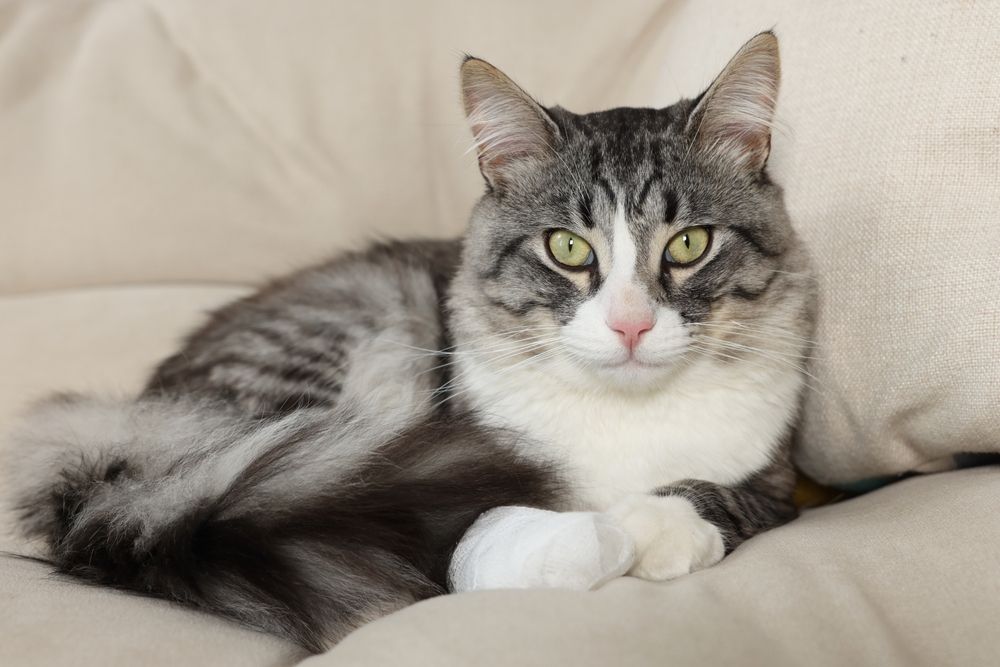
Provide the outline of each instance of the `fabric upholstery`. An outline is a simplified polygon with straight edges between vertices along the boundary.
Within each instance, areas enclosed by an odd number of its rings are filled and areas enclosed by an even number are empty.
[[[90,666],[111,667],[189,665],[248,667],[282,667],[295,664],[307,655],[302,649],[270,636],[244,629],[221,619],[178,607],[165,602],[63,580],[51,576],[46,566],[4,555],[0,560],[0,664],[12,667]]]
[[[782,41],[784,79],[772,160],[774,178],[785,185],[791,213],[817,259],[823,303],[813,392],[807,402],[801,462],[819,480],[841,482],[912,469],[955,452],[998,449],[1000,389],[1000,273],[995,269],[1000,240],[999,132],[997,126],[1000,9],[990,3],[919,1],[904,6],[871,0],[831,4],[769,0],[715,4],[663,1],[452,4],[448,2],[274,3],[260,0],[43,3],[11,0],[0,6],[0,211],[0,293],[174,281],[253,283],[379,236],[457,235],[481,186],[457,98],[455,70],[462,50],[490,58],[546,102],[585,112],[613,105],[661,105],[700,91],[748,35],[775,25]],[[51,366],[50,387],[66,376]]]
[[[702,90],[746,37],[772,26],[780,35],[784,74],[771,168],[818,266],[822,309],[799,458],[813,477],[838,484],[929,465],[959,451],[1000,451],[1000,270],[1000,124],[1000,4],[950,1],[804,3],[793,0],[682,0],[455,2],[213,0],[0,0],[0,433],[28,402],[54,389],[134,392],[149,371],[211,309],[271,277],[380,236],[457,235],[482,187],[457,99],[456,70],[463,50],[488,58],[545,102],[584,112],[616,105],[664,105]],[[910,480],[865,498],[823,510],[747,544],[716,569],[663,586],[623,580],[594,595],[514,592],[434,600],[370,625],[314,664],[773,664],[986,664],[1000,651],[986,622],[997,616],[996,470],[979,470]],[[302,656],[292,647],[168,605],[56,581],[38,564],[0,558],[0,664],[292,664]],[[0,548],[24,553],[29,547],[7,536]]]
[[[789,134],[775,142],[775,174],[786,189],[790,211],[812,250],[818,268],[822,303],[813,385],[806,407],[799,462],[817,479],[837,483],[913,469],[960,451],[1000,451],[1000,271],[996,260],[1000,249],[1000,109],[1000,6],[995,3],[932,2],[866,3],[863,11],[844,3],[797,3],[798,11],[777,21],[787,59],[781,109]]]
[[[861,665],[896,666],[993,665],[998,649],[994,628],[1000,589],[998,550],[983,537],[995,535],[995,507],[1000,469],[984,468],[914,478],[854,500],[812,511],[796,522],[753,539],[714,568],[663,585],[625,578],[589,594],[563,591],[502,591],[456,595],[424,602],[362,628],[328,653],[307,659],[302,667],[484,667],[573,665],[578,666],[729,665],[783,667]],[[0,664],[129,667],[133,665],[292,665],[305,656],[290,645],[166,603],[50,578],[42,565],[0,556]]]
[[[594,593],[497,591],[433,599],[354,632],[331,652],[304,662],[303,667],[400,665],[447,667],[473,664],[482,667],[572,665],[578,667],[668,665],[814,666],[873,665],[884,666],[995,665],[998,648],[993,628],[1000,585],[997,550],[982,547],[983,535],[995,535],[995,520],[989,507],[996,501],[1000,470],[991,467],[912,479],[857,499],[809,512],[794,523],[753,538],[716,567],[664,584],[651,584],[625,577]]]

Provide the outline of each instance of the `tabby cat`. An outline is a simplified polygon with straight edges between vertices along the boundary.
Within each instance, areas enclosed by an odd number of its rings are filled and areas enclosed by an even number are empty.
[[[156,370],[142,394],[129,402],[63,394],[38,405],[16,432],[13,485],[25,532],[44,539],[48,557],[60,572],[93,582],[187,603],[321,650],[364,622],[448,589],[449,560],[464,534],[484,511],[505,506],[609,512],[635,542],[634,576],[659,581],[712,565],[747,538],[795,517],[789,449],[803,389],[814,302],[807,257],[790,224],[779,187],[766,173],[779,72],[777,40],[765,32],[748,41],[703,94],[662,109],[622,108],[582,115],[540,105],[492,65],[470,56],[461,65],[462,93],[486,186],[462,240],[385,243],[288,276],[217,312]]]

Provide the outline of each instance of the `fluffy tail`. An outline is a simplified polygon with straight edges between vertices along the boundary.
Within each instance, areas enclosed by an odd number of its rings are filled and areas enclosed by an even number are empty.
[[[202,608],[293,640],[315,651],[323,650],[356,626],[420,599],[443,593],[450,554],[467,527],[487,508],[511,504],[548,506],[557,491],[550,471],[516,456],[510,434],[482,429],[463,417],[417,424],[391,435],[379,421],[339,412],[304,410],[279,419],[252,422],[211,405],[164,399],[115,402],[80,397],[61,397],[38,406],[14,435],[14,458],[6,465],[23,529],[32,536],[43,538],[57,570],[89,581],[161,597]]]

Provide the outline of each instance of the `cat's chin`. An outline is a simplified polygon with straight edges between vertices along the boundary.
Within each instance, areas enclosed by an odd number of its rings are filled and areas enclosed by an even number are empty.
[[[589,384],[600,386],[608,390],[620,393],[645,393],[658,390],[666,385],[677,372],[680,355],[654,361],[639,359],[633,357],[611,362],[590,362],[582,365],[573,364],[576,372],[585,374]]]
[[[673,361],[655,364],[631,359],[625,362],[597,370],[602,380],[611,388],[629,393],[654,391],[668,383],[671,377],[675,374],[677,366]]]

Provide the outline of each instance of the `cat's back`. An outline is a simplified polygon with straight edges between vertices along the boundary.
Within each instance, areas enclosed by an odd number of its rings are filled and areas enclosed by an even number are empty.
[[[208,322],[189,336],[181,350],[160,364],[147,386],[146,394],[192,392],[233,405],[256,415],[280,414],[304,407],[331,406],[347,397],[373,402],[400,400],[400,390],[406,400],[393,410],[405,410],[414,403],[414,395],[433,391],[439,379],[431,369],[440,363],[430,351],[449,346],[442,306],[461,251],[459,240],[420,240],[377,244],[364,251],[344,254],[271,282],[253,294],[213,312]]]

